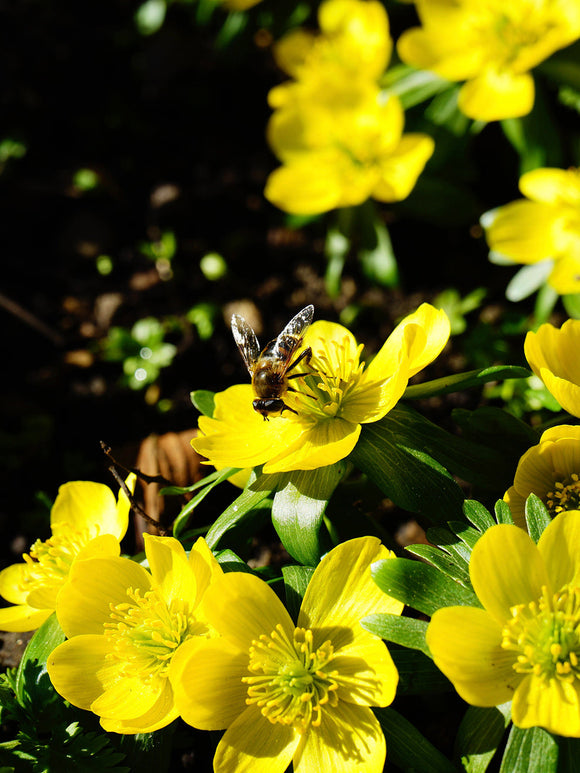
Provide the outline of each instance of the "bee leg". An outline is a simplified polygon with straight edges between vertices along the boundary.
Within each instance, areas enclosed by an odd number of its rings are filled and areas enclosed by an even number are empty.
[[[314,395],[304,392],[303,391],[303,396],[306,396],[311,398],[312,399],[317,400],[318,398]],[[295,393],[297,393],[298,390],[297,390],[290,386],[287,386],[287,391]],[[293,409],[288,409],[291,410]]]
[[[297,416],[298,414],[298,412],[285,404],[281,411],[281,415],[284,411],[285,410],[291,411],[291,412],[296,414]]]
[[[306,348],[289,366],[286,370],[286,373],[295,368],[302,360],[306,360],[307,365],[309,363],[312,356],[312,352],[311,347]],[[305,375],[303,374],[296,374],[296,376],[301,375]],[[292,378],[295,376],[291,376],[288,378]]]

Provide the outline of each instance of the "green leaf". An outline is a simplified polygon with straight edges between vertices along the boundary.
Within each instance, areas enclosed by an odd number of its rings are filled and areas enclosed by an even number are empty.
[[[388,648],[399,675],[399,683],[397,687],[397,693],[405,696],[416,695],[450,693],[455,692],[452,684],[437,667],[429,656],[420,651],[397,647],[393,645]]]
[[[425,451],[426,438],[417,428],[417,423],[411,426],[405,422],[409,415],[409,410],[396,408],[380,421],[363,425],[359,440],[349,459],[373,481],[386,496],[399,506],[412,512],[422,513],[431,520],[440,521],[461,512],[462,493],[448,471]],[[428,426],[435,427],[428,422],[424,422]]]
[[[500,773],[556,773],[558,766],[558,748],[556,740],[551,734],[539,727],[529,728],[525,730],[512,726],[500,768]]]
[[[189,517],[197,505],[218,485],[240,470],[236,468],[228,468],[217,471],[217,475],[207,476],[212,478],[204,488],[183,507],[173,523],[173,534],[177,539],[182,538],[188,523]]]
[[[537,543],[544,530],[552,520],[546,506],[538,496],[532,493],[528,497],[525,504],[525,515],[528,528],[528,532],[531,538]]]
[[[487,529],[496,524],[496,522],[486,508],[479,502],[475,500],[466,500],[464,503],[463,509],[465,517],[483,534]]]
[[[188,494],[203,488],[217,479],[217,478],[222,476],[225,468],[221,470],[217,470],[210,474],[205,476],[193,484],[184,487],[171,485],[162,488],[159,493],[163,496],[172,495],[181,495]],[[232,476],[240,469],[238,468],[228,468]]]
[[[399,767],[402,771],[420,771],[420,773],[457,773],[455,766],[414,727],[407,719],[391,708],[376,708],[374,712],[387,738],[389,763]]]
[[[213,415],[215,407],[215,393],[207,390],[195,390],[190,393],[190,398],[195,408],[202,414],[211,418]]]
[[[398,268],[389,233],[376,208],[373,201],[370,199],[358,207],[357,214],[357,221],[360,231],[360,237],[361,243],[358,250],[358,255],[364,275],[371,281],[386,287],[396,287],[398,283]]]
[[[452,558],[442,549],[433,545],[419,544],[407,546],[404,550],[423,559],[442,572],[468,589],[471,588],[469,574],[466,568]]]
[[[393,614],[377,613],[368,616],[361,620],[361,624],[364,629],[387,641],[393,642],[405,647],[420,650],[430,657],[430,653],[425,638],[428,622]]]
[[[293,620],[297,620],[298,615],[304,594],[314,571],[311,567],[292,565],[282,567],[286,598],[286,606]]]
[[[462,391],[468,388],[479,387],[488,382],[516,378],[526,378],[530,376],[530,370],[517,366],[491,366],[486,368],[469,371],[410,386],[405,391],[402,399],[416,399]]]
[[[398,96],[405,110],[429,99],[439,93],[456,88],[455,84],[441,78],[433,73],[426,70],[418,70],[409,65],[399,64],[389,68],[387,72],[381,79],[382,86]]]
[[[495,510],[496,518],[498,523],[509,524],[514,524],[513,520],[509,506],[506,502],[502,500],[498,500],[495,506]]]
[[[477,530],[461,521],[449,521],[448,524],[451,530],[461,541],[468,549],[467,555],[470,556],[474,546],[481,536],[481,533]]]
[[[580,741],[578,738],[558,737],[557,740],[559,749],[558,760],[558,773],[580,773]]]
[[[342,461],[335,464],[313,470],[297,471],[282,474],[274,498],[272,510],[272,521],[283,544],[292,557],[306,565],[316,566],[322,553],[329,549],[320,544],[319,532],[325,510],[330,497],[344,473],[346,463]]]
[[[169,725],[154,732],[131,735],[122,735],[119,742],[119,747],[126,756],[125,762],[129,763],[132,773],[151,773],[151,771],[168,771],[172,747],[172,742],[177,722],[175,721]]]
[[[216,552],[215,557],[220,565],[224,572],[242,572],[254,574],[253,570],[249,567],[247,563],[240,558],[236,553],[229,549]]]
[[[374,563],[371,568],[373,579],[386,594],[427,615],[431,616],[437,609],[447,606],[461,605],[466,606],[481,606],[475,594],[429,565],[402,558],[380,560]]]
[[[471,552],[458,537],[449,530],[441,527],[435,527],[427,530],[426,536],[428,541],[438,546],[444,550],[450,553],[456,563],[466,571],[469,563]]]
[[[16,696],[20,704],[24,705],[29,702],[38,704],[55,695],[51,685],[46,668],[46,661],[53,650],[65,640],[65,636],[54,612],[35,633],[27,646],[16,673],[15,686]]]
[[[244,491],[216,520],[206,535],[205,539],[210,549],[215,549],[225,533],[235,527],[241,521],[250,516],[270,495],[276,486],[277,475],[261,475],[261,468],[256,468],[252,473]]]
[[[468,773],[482,773],[486,770],[498,747],[510,722],[511,712],[511,701],[496,707],[488,708],[469,706],[459,727],[455,743],[454,757],[461,760],[462,768]]]
[[[562,296],[562,302],[567,313],[570,318],[576,319],[580,319],[580,293],[575,294],[570,294]]]

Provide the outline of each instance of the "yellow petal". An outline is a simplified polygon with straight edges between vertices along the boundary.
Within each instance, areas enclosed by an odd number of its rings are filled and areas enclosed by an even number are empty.
[[[557,679],[551,679],[546,682],[532,676],[527,676],[519,686],[514,697],[512,705],[512,719],[515,725],[522,728],[539,726],[544,728],[555,735],[580,737],[580,703],[576,679],[574,684],[567,684]]]
[[[242,677],[248,674],[249,651],[241,649],[226,639],[210,639],[192,638],[181,645],[173,656],[168,673],[174,692],[176,706],[179,713],[186,722],[197,728],[207,730],[220,730],[229,726],[246,708],[247,687],[242,681]]]
[[[217,576],[223,574],[223,570],[206,543],[205,539],[200,537],[194,544],[190,552],[189,559],[189,563],[192,571],[196,579],[198,599],[201,599],[213,579]]]
[[[393,202],[405,199],[413,189],[419,176],[433,153],[435,146],[433,139],[426,134],[404,134],[395,149],[387,155],[379,159],[380,177],[378,184],[372,189],[372,196],[381,202]]]
[[[149,565],[153,582],[160,590],[162,597],[168,604],[175,599],[186,599],[194,608],[197,594],[196,581],[184,550],[180,542],[172,537],[160,537],[144,533],[145,551]]]
[[[555,592],[568,583],[580,585],[580,552],[578,548],[580,544],[580,511],[572,510],[560,514],[546,527],[538,542],[538,549],[545,563]]]
[[[513,670],[514,653],[501,648],[502,628],[485,610],[469,607],[446,607],[435,612],[427,629],[426,640],[436,665],[450,680],[461,697],[469,703],[479,706],[496,706],[511,699],[522,677]]]
[[[299,28],[289,32],[276,42],[272,49],[275,61],[279,68],[292,77],[297,77],[308,55],[311,51],[314,43],[315,37],[313,34],[303,29]]]
[[[103,534],[93,539],[78,552],[75,560],[83,560],[91,558],[104,557],[118,557],[120,554],[120,544],[117,538],[111,534]]]
[[[265,462],[280,450],[288,446],[302,431],[302,424],[294,419],[294,414],[286,412],[281,416],[267,421],[252,408],[254,396],[252,388],[249,384],[232,386],[223,392],[216,394],[214,418],[200,417],[199,426],[203,433],[192,440],[192,445],[197,452],[207,457],[217,466],[252,467]]]
[[[111,678],[111,665],[107,657],[110,651],[110,647],[106,638],[101,635],[85,635],[66,641],[54,649],[47,660],[47,669],[52,683],[57,692],[76,707],[89,710],[92,704],[102,693],[104,689],[104,683]]]
[[[111,489],[103,484],[85,481],[76,481],[63,484],[60,488],[51,512],[51,524],[53,528],[65,524],[78,530],[99,528],[100,534],[109,533],[120,539],[124,536],[127,526],[127,519],[117,510],[117,503]]]
[[[357,635],[352,645],[341,648],[333,660],[333,666],[340,675],[348,680],[348,684],[339,683],[337,694],[340,701],[362,706],[388,706],[394,700],[399,679],[398,671],[385,644],[376,637],[365,631]]]
[[[293,470],[311,470],[330,465],[348,456],[355,446],[361,431],[361,426],[337,416],[333,418],[323,419],[314,423],[280,453],[269,460],[264,466],[264,472],[271,473]]]
[[[149,710],[140,716],[126,720],[118,720],[101,717],[100,723],[103,729],[107,732],[112,732],[124,734],[150,733],[167,726],[180,716],[174,705],[172,690],[166,684],[166,689],[161,693],[156,702]]]
[[[278,597],[267,583],[252,574],[240,572],[230,572],[217,577],[205,594],[203,602],[204,611],[209,621],[221,635],[226,636],[241,649],[247,651],[253,639],[257,639],[263,634],[270,635],[280,623],[291,639],[295,628],[286,609]]]
[[[27,603],[31,606],[37,609],[47,609],[54,610],[56,607],[56,602],[58,594],[62,586],[62,581],[59,580],[50,582],[48,581],[42,584],[37,584],[29,593],[27,599]]]
[[[292,728],[279,723],[272,724],[262,716],[256,705],[250,705],[245,710],[227,730],[219,744],[214,759],[214,773],[225,773],[230,770],[239,773],[284,773],[292,759],[294,752],[300,741],[300,735]]]
[[[7,567],[0,572],[0,596],[14,604],[25,604],[29,591],[28,589],[24,590],[23,586],[25,579],[29,573],[28,564],[24,562],[11,565]]]
[[[383,377],[392,374],[400,367],[400,352],[405,348],[408,352],[408,365],[409,377],[417,373],[436,358],[443,349],[450,335],[450,322],[444,310],[438,310],[429,304],[424,303],[414,312],[406,317],[394,330],[367,369],[369,378],[376,379],[383,373]]]
[[[389,551],[374,537],[363,537],[349,540],[332,549],[317,566],[305,593],[298,618],[298,626],[323,630],[324,637],[331,640],[335,650],[350,644],[364,632],[359,621],[367,615],[379,612],[400,614],[404,605],[384,594],[373,581],[371,574],[371,564],[377,560],[394,558],[394,554]],[[315,640],[315,646],[319,646],[324,642]]]
[[[528,332],[524,344],[524,351],[527,359],[534,373],[544,380],[543,368],[550,371],[552,375],[551,380],[556,386],[560,380],[571,382],[572,387],[578,388],[580,384],[580,359],[577,355],[580,348],[580,320],[568,319],[559,330],[550,324],[542,324],[537,332]],[[578,398],[574,389],[568,395],[562,384],[563,399]],[[560,403],[560,398],[554,395]],[[580,403],[572,403],[579,406]]]
[[[493,121],[527,115],[533,107],[535,94],[533,77],[527,73],[517,74],[507,71],[498,72],[492,69],[485,69],[483,73],[464,84],[460,90],[458,100],[458,106],[463,113],[474,120]]]
[[[482,604],[500,626],[511,617],[510,608],[518,604],[527,604],[542,597],[542,587],[546,585],[550,594],[552,588],[544,562],[537,547],[527,533],[515,525],[499,524],[488,529],[478,541],[473,549],[469,567],[471,580],[475,591]]]
[[[152,709],[159,699],[166,686],[171,689],[169,683],[163,678],[157,677],[146,683],[141,677],[131,677],[123,676],[117,681],[107,686],[103,692],[92,702],[90,709],[100,716],[123,721],[130,721]]]
[[[73,564],[67,581],[60,590],[56,604],[57,616],[62,629],[69,638],[82,634],[98,634],[103,632],[103,624],[110,619],[110,605],[128,602],[127,588],[139,589],[144,594],[151,586],[151,576],[142,566],[126,558],[95,558],[84,561],[78,561]]]
[[[369,708],[354,706],[340,702],[336,707],[323,711],[321,727],[312,728],[304,740],[303,746],[298,750],[294,763],[294,773],[309,773],[313,771],[332,771],[332,773],[382,773],[385,761],[386,747],[384,735],[377,719]]]
[[[23,604],[21,605],[10,606],[0,609],[0,631],[15,632],[23,632],[35,630],[41,626],[53,613],[54,608],[40,609]]]
[[[541,203],[524,200],[517,200],[499,208],[495,212],[494,216],[486,230],[486,236],[490,249],[503,255],[518,263],[531,264],[553,257],[558,224],[553,208]]]
[[[548,283],[559,294],[563,295],[580,293],[580,248],[576,248],[576,254],[567,254],[559,256],[555,261],[554,267],[548,279]]]
[[[526,520],[525,519],[525,497],[520,494],[514,486],[512,486],[505,492],[503,499],[508,504],[513,519],[516,526],[527,530]]]
[[[281,210],[298,215],[315,215],[332,210],[339,206],[342,194],[342,184],[337,172],[336,166],[314,157],[314,154],[309,154],[305,160],[275,169],[268,178],[264,191],[265,198]],[[366,195],[360,198],[359,204],[366,199]]]
[[[576,203],[580,197],[580,172],[574,169],[540,168],[526,173],[520,178],[519,186],[523,195],[535,201],[553,205],[564,203]]]

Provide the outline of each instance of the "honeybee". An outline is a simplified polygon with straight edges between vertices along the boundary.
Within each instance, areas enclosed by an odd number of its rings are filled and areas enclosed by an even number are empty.
[[[294,391],[288,381],[307,374],[301,373],[288,374],[302,361],[308,364],[312,355],[311,347],[306,348],[293,362],[292,357],[302,343],[306,331],[312,322],[314,313],[314,306],[308,305],[292,318],[275,340],[270,341],[261,351],[255,332],[242,316],[236,314],[232,314],[231,325],[233,336],[252,379],[252,384],[256,397],[253,401],[253,408],[267,420],[270,415],[279,415],[285,410],[297,413],[294,409],[285,404],[282,398],[286,391]]]

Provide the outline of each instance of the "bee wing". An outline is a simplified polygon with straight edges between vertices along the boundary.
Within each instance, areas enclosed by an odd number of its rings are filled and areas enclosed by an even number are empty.
[[[274,348],[274,356],[282,358],[289,359],[300,344],[304,334],[312,322],[314,314],[314,305],[308,305],[295,315],[285,327],[276,340]],[[289,348],[288,343],[288,337],[295,340],[294,345]]]
[[[253,375],[254,366],[260,354],[259,342],[253,330],[243,317],[233,313],[231,320],[231,328],[234,339],[238,347],[250,375]]]

